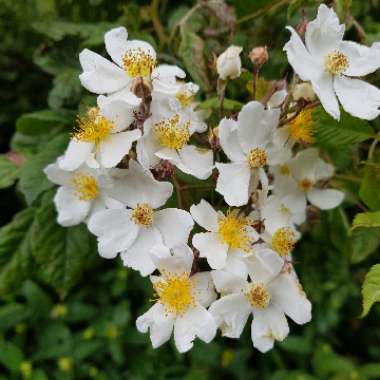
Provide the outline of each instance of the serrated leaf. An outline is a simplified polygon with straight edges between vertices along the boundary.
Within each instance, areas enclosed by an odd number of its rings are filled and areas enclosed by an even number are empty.
[[[4,155],[0,155],[0,189],[8,187],[14,184],[17,179],[19,175],[19,168],[13,163],[5,156]]]
[[[20,174],[19,188],[24,195],[26,200],[29,205],[33,203],[43,192],[53,187],[54,185],[47,178],[43,171],[45,166],[55,161],[58,156],[62,154],[67,145],[69,136],[65,134],[60,134],[47,143],[37,154],[29,158],[28,160],[21,169]]]
[[[374,228],[368,228],[362,229],[354,230],[351,237],[351,263],[358,263],[364,260],[378,248],[380,241],[380,229]]]
[[[334,119],[320,107],[313,112],[313,128],[315,137],[317,142],[320,146],[333,147],[341,146],[359,143],[366,140],[374,137],[374,132],[367,122],[351,116],[343,111],[341,113],[341,118],[339,122]]]
[[[361,228],[376,227],[380,227],[380,211],[375,211],[377,212],[370,212],[360,213],[356,215],[353,221],[352,228],[352,229]]]
[[[375,264],[377,265],[372,266],[365,278],[362,288],[363,305],[363,309],[361,317],[365,317],[368,313],[374,303],[380,301],[380,264]]]

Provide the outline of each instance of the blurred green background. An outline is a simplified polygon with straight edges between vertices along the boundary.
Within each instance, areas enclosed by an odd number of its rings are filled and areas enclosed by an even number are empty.
[[[379,260],[379,228],[350,230],[351,220],[357,212],[380,209],[380,154],[369,139],[380,127],[380,120],[368,123],[345,117],[341,127],[325,116],[315,116],[315,126],[318,147],[337,166],[338,174],[333,184],[347,192],[346,202],[338,209],[322,213],[311,210],[309,221],[303,228],[304,236],[295,253],[296,268],[313,307],[313,321],[301,327],[291,323],[291,335],[265,355],[253,349],[248,324],[240,340],[231,340],[218,337],[209,345],[197,342],[189,354],[179,355],[171,342],[156,351],[151,348],[149,337],[136,332],[134,320],[148,308],[152,294],[149,280],[121,266],[118,260],[106,261],[98,257],[94,240],[82,226],[65,229],[55,225],[55,212],[51,200],[54,186],[45,179],[41,169],[63,152],[77,114],[95,101],[95,97],[81,88],[78,78],[80,71],[78,55],[85,46],[104,54],[103,37],[105,31],[115,26],[126,25],[131,38],[146,39],[159,51],[159,61],[177,64],[186,69],[190,78],[201,85],[201,107],[210,111],[209,124],[214,127],[217,123],[216,78],[213,59],[232,43],[244,46],[243,63],[248,70],[228,87],[226,105],[227,113],[235,111],[250,98],[250,65],[247,55],[251,47],[265,45],[269,48],[270,60],[260,74],[261,82],[280,79],[291,72],[282,49],[288,37],[285,25],[299,25],[303,13],[313,19],[319,2],[308,0],[276,1],[257,0],[217,1],[193,1],[49,0],[0,0],[0,189],[0,330],[0,380],[22,379],[41,380],[86,379],[107,380],[130,379],[169,379],[350,380],[380,379],[380,308],[376,305],[365,319],[361,319],[361,283],[370,266]],[[329,3],[335,6],[339,16],[347,25],[346,38],[369,44],[380,39],[380,0],[337,0]],[[380,86],[380,72],[369,78]],[[364,164],[372,144],[372,151],[369,165]]]

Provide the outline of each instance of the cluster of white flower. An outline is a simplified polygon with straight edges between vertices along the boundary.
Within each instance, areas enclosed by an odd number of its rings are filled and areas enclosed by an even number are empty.
[[[97,238],[99,255],[110,259],[120,255],[124,265],[138,271],[143,276],[150,275],[156,303],[137,320],[138,331],[149,332],[154,348],[170,340],[173,329],[176,346],[181,353],[191,349],[195,337],[210,343],[219,327],[224,337],[239,338],[250,314],[254,314],[251,331],[253,345],[262,352],[270,350],[276,340],[281,341],[290,333],[286,315],[299,325],[311,320],[311,305],[301,287],[292,263],[292,252],[300,235],[298,228],[305,220],[308,202],[321,209],[332,209],[342,202],[344,193],[326,187],[334,172],[333,166],[320,158],[318,150],[310,145],[313,141],[311,117],[313,90],[326,110],[338,119],[339,109],[335,92],[346,111],[363,118],[373,118],[379,114],[380,90],[351,76],[361,76],[379,67],[380,47],[378,43],[369,48],[341,40],[344,30],[333,10],[321,5],[316,19],[307,25],[305,36],[306,48],[299,34],[291,28],[291,38],[285,47],[290,63],[301,79],[312,83],[300,83],[289,91],[282,89],[263,102],[251,101],[243,107],[237,117],[221,119],[212,144],[206,137],[207,125],[196,110],[194,98],[199,86],[184,82],[185,74],[178,66],[157,65],[156,51],[147,42],[129,40],[124,26],[105,33],[105,47],[114,63],[87,49],[79,55],[82,68],[81,83],[89,91],[98,94],[97,105],[80,118],[64,155],[44,170],[48,178],[59,186],[54,199],[60,225],[69,226],[84,222]],[[180,192],[175,174],[176,169],[203,181],[215,173],[211,180],[220,196],[217,209],[204,199],[187,210],[164,207],[173,194],[172,181]],[[240,48],[235,46],[218,57],[217,69],[223,81],[239,76],[241,71]],[[299,97],[305,106],[297,115],[289,111]],[[193,234],[194,222],[204,231]],[[267,53],[265,48],[251,55],[256,59],[258,54]]]

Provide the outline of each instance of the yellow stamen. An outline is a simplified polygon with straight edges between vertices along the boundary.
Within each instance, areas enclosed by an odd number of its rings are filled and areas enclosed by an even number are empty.
[[[174,116],[156,124],[155,123],[154,130],[157,135],[160,144],[166,148],[178,150],[182,148],[187,144],[190,138],[190,133],[189,129],[190,123],[189,121],[180,127],[179,122],[179,115]]]
[[[184,273],[179,275],[164,274],[154,285],[154,289],[158,297],[159,302],[163,305],[167,313],[171,313],[177,316],[183,315],[190,307],[195,305],[195,299],[193,293],[193,285],[187,273]]]
[[[286,176],[290,175],[290,169],[288,165],[284,164],[285,165],[280,165],[279,167],[279,171],[281,175]]]
[[[78,118],[78,127],[73,134],[73,138],[79,141],[95,143],[97,146],[102,141],[106,140],[110,135],[113,127],[113,123],[108,120],[100,114],[98,107],[93,107],[88,110],[86,117]]]
[[[79,199],[85,201],[89,201],[95,199],[98,195],[99,189],[96,178],[90,175],[86,174],[75,174],[70,180],[74,188],[76,194]]]
[[[299,189],[305,192],[309,191],[312,187],[313,186],[312,182],[308,179],[304,179],[300,181],[299,181],[298,185]]]
[[[289,137],[298,142],[308,143],[312,143],[314,142],[312,126],[313,126],[312,113],[312,109],[308,109],[303,111],[294,119],[288,123],[289,129]]]
[[[266,308],[269,304],[271,299],[271,296],[269,292],[263,284],[252,284],[248,292],[245,294],[249,301],[252,306],[262,309]]]
[[[253,169],[255,168],[259,168],[265,166],[267,163],[267,155],[266,151],[260,148],[254,148],[248,153],[247,158],[249,166]]]
[[[228,212],[227,216],[223,216],[218,222],[218,234],[221,241],[227,244],[234,249],[240,249],[246,252],[250,251],[253,240],[249,234],[247,228],[252,223],[250,219],[246,217],[237,215],[239,214],[233,211],[234,212]]]
[[[176,98],[180,104],[181,108],[185,108],[189,106],[190,106],[193,101],[194,95],[194,93],[188,90],[185,90],[177,92],[176,97]]]
[[[343,73],[343,72],[347,70],[349,66],[349,61],[346,55],[339,51],[335,50],[325,56],[325,67],[326,71],[334,75]]]
[[[272,237],[272,248],[281,256],[287,256],[294,248],[296,242],[295,238],[295,234],[293,230],[289,227],[283,227],[275,231]]]
[[[134,223],[145,227],[149,227],[152,225],[153,217],[153,209],[146,203],[139,203],[133,211],[131,217]]]
[[[124,69],[130,77],[145,77],[150,75],[156,64],[156,60],[149,52],[145,51],[141,48],[134,48],[136,49],[131,49],[127,51],[127,52],[123,57],[123,67]]]

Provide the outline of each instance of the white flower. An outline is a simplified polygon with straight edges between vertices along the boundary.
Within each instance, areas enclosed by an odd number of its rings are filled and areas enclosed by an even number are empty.
[[[181,111],[177,113],[168,113],[161,115],[153,115],[144,122],[144,134],[137,144],[136,148],[138,161],[146,168],[152,168],[159,163],[160,159],[168,160],[170,162],[183,172],[192,175],[197,178],[202,179],[208,178],[211,174],[213,166],[213,154],[211,150],[201,148],[188,144],[190,138],[193,132],[203,132],[203,126],[188,119]]]
[[[283,262],[273,251],[262,248],[246,259],[251,280],[250,283],[244,278],[225,271],[211,271],[216,289],[222,294],[221,298],[213,303],[209,310],[214,317],[224,336],[232,338],[239,338],[248,319],[250,314],[254,314],[251,328],[251,336],[254,346],[262,352],[266,352],[272,348],[275,340],[281,341],[285,339],[289,332],[289,327],[285,314],[298,324],[307,323],[311,318],[311,304],[307,299],[296,277],[291,273],[282,273]]]
[[[216,333],[216,325],[214,319],[206,309],[216,298],[210,274],[209,272],[203,272],[190,276],[193,259],[192,249],[185,245],[172,248],[171,252],[163,246],[153,248],[152,259],[161,273],[161,276],[150,276],[157,298],[157,302],[144,314],[137,319],[136,324],[138,330],[143,333],[149,332],[153,348],[157,348],[169,340],[174,329],[174,340],[178,351],[182,353],[190,350],[193,346],[193,340],[197,337],[208,344],[213,339]]]
[[[128,207],[127,209],[107,210],[96,213],[89,221],[88,226],[89,230],[98,237],[98,251],[101,256],[107,258],[115,258],[120,251],[124,265],[139,271],[144,276],[150,274],[155,268],[149,254],[150,249],[155,245],[162,242],[170,248],[181,243],[186,243],[194,222],[188,212],[179,209],[171,208],[155,210],[165,204],[172,194],[173,188],[169,182],[156,182],[149,170],[145,170],[136,162],[130,159],[128,172],[124,176],[125,183],[122,189],[118,188],[112,188],[111,194],[113,198],[119,200]]]
[[[380,113],[380,90],[374,86],[354,77],[361,77],[376,71],[380,66],[380,42],[368,47],[349,41],[342,41],[346,26],[339,24],[338,18],[333,9],[332,10],[322,3],[319,7],[317,18],[306,25],[305,45],[297,33],[293,28],[288,27],[291,33],[290,41],[285,45],[284,49],[287,53],[288,59],[294,70],[302,80],[311,82],[314,91],[317,95],[326,111],[339,121],[340,113],[337,97],[345,111],[357,117],[370,120],[376,118]]]
[[[239,274],[247,273],[246,268],[242,258],[252,251],[252,244],[260,238],[255,230],[252,226],[250,218],[238,214],[238,210],[234,210],[225,215],[220,211],[216,212],[208,202],[202,199],[198,205],[191,205],[190,212],[195,221],[209,232],[194,234],[192,242],[194,247],[200,251],[200,257],[206,257],[211,268],[216,269],[223,269]]]
[[[238,120],[228,119],[224,118],[219,125],[219,137],[221,146],[226,155],[232,162],[227,164],[223,163],[215,163],[219,171],[219,176],[217,181],[216,190],[223,195],[227,204],[231,206],[241,206],[246,204],[251,193],[256,190],[259,180],[266,181],[266,175],[263,168],[267,165],[273,165],[288,159],[291,152],[281,146],[274,146],[272,142],[275,131],[279,121],[280,109],[265,110],[263,105],[253,100],[243,107],[238,116]]]
[[[111,187],[122,192],[123,183],[115,179],[108,173],[101,170],[93,169],[83,165],[74,171],[70,172],[60,169],[56,162],[47,166],[44,171],[50,181],[60,186],[57,191],[54,198],[54,202],[58,215],[57,222],[63,226],[72,226],[88,220],[94,213],[107,208],[122,208],[123,204],[113,199],[109,192]]]
[[[128,35],[127,30],[123,27],[119,27],[106,32],[104,39],[107,52],[114,62],[111,62],[91,50],[85,49],[80,53],[79,57],[83,72],[79,77],[82,84],[86,89],[94,93],[101,94],[108,94],[117,92],[125,89],[129,90],[132,80],[137,77],[149,77],[156,64],[156,52],[150,44],[144,41],[136,40],[127,41]]]
[[[59,160],[59,165],[62,169],[71,171],[76,169],[84,163],[91,167],[97,168],[101,167],[108,168],[115,167],[129,151],[133,143],[142,135],[140,130],[123,131],[133,122],[134,118],[133,114],[140,102],[140,99],[130,93],[125,93],[120,97],[112,97],[98,96],[98,107],[90,108],[86,116],[79,119],[77,128],[64,154]]]
[[[315,100],[316,96],[310,83],[306,82],[302,83],[300,83],[294,86],[292,94],[295,101],[302,99],[307,100],[305,101],[311,102]]]
[[[274,169],[274,180],[273,184],[274,188],[274,192],[282,197],[289,196],[303,199],[306,203],[306,199],[312,204],[323,210],[331,209],[336,207],[344,200],[344,193],[338,190],[332,189],[320,188],[319,183],[332,177],[334,173],[334,167],[321,159],[316,148],[308,148],[300,152],[285,164]]]
[[[233,45],[228,48],[217,58],[216,67],[219,77],[224,80],[229,79],[234,79],[240,76],[242,64],[241,65],[240,53],[242,52],[243,48],[239,46],[233,46]]]

